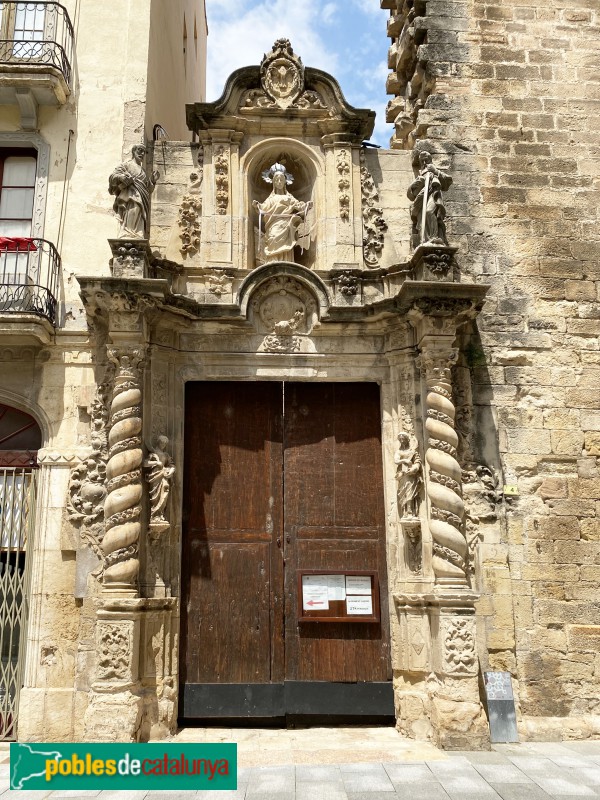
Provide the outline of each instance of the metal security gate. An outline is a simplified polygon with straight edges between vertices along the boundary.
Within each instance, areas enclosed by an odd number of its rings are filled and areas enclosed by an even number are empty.
[[[34,526],[37,473],[36,468],[19,466],[9,467],[0,465],[0,740],[15,739],[17,729],[17,714],[20,690],[23,682],[24,648],[30,568],[30,561],[27,557],[27,551],[31,552]]]

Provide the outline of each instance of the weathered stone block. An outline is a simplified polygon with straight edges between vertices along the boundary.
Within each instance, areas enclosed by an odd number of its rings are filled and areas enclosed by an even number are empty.
[[[533,517],[526,519],[525,524],[526,532],[528,536],[534,539],[543,539],[547,540],[562,539],[579,539],[579,525],[578,518],[574,515],[562,517]]]
[[[579,431],[573,430],[566,431],[560,430],[551,432],[552,452],[565,455],[580,455],[583,447],[583,434]]]
[[[568,516],[591,517],[595,516],[596,512],[595,506],[593,500],[548,500],[546,503],[553,513],[562,516]]]
[[[570,650],[597,653],[600,649],[600,625],[569,625],[567,628],[568,642]]]
[[[579,526],[581,539],[587,541],[600,541],[600,521],[597,517],[592,519],[583,519],[579,521]]]
[[[544,479],[537,492],[542,499],[557,498],[567,498],[567,482],[565,477],[548,477]]]
[[[579,578],[579,570],[577,566],[566,566],[563,564],[524,564],[521,571],[521,576],[523,580],[539,581],[577,581]]]
[[[544,454],[552,452],[550,431],[543,429],[516,428],[507,430],[507,436],[509,449],[514,452],[540,454]]]
[[[588,455],[600,456],[600,432],[585,432],[584,445],[585,449]]]

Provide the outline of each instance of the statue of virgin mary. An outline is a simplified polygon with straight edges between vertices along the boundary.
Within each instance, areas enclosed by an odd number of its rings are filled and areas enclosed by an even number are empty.
[[[294,246],[299,245],[305,249],[310,245],[310,235],[306,230],[306,215],[312,207],[312,201],[307,202],[299,201],[288,191],[287,186],[293,182],[293,177],[282,164],[276,163],[262,173],[263,180],[273,185],[272,192],[263,203],[253,200],[253,206],[259,213],[259,237],[258,260],[263,263],[278,261],[294,261]]]

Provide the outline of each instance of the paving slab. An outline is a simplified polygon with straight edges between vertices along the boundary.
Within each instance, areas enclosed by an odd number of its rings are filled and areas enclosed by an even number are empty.
[[[418,765],[400,764],[383,764],[390,780],[396,785],[398,791],[398,785],[403,786],[410,784],[439,783],[436,777],[427,764]]]
[[[341,771],[337,765],[297,765],[295,770],[296,776],[296,784],[303,782],[315,782],[342,783]]]
[[[546,793],[537,785],[529,783],[523,784],[492,784],[498,795],[504,800],[551,800],[551,796]]]
[[[317,782],[313,781],[309,782],[297,782],[295,796],[296,800],[347,800],[347,794],[344,788],[343,784],[341,780],[338,782]]]
[[[475,768],[482,778],[489,783],[516,784],[522,784],[533,783],[522,771],[512,764],[508,763],[504,764],[481,764],[475,763]]]
[[[354,764],[352,765],[342,765],[340,769],[345,789],[348,794],[352,793],[369,792],[394,792],[395,788],[382,764]]]

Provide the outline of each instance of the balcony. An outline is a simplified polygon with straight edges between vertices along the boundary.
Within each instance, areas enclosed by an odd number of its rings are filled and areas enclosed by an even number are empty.
[[[0,337],[9,333],[11,343],[46,344],[50,341],[56,321],[57,303],[61,266],[60,256],[52,243],[43,239],[35,238],[14,238],[0,237]]]
[[[24,128],[36,128],[37,105],[63,105],[71,92],[74,36],[72,24],[67,10],[60,3],[39,1],[37,2],[0,2],[0,104],[15,104],[20,107]]]

